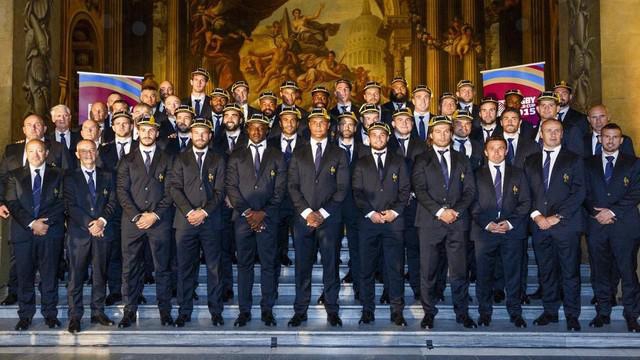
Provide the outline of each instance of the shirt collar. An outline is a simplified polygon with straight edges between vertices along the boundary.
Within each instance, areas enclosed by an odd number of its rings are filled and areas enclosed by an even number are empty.
[[[117,144],[118,142],[125,143],[131,143],[132,141],[132,137],[123,138],[116,136],[115,135],[115,140]]]
[[[297,133],[294,133],[292,136],[287,138],[284,134],[281,134],[281,141],[285,141],[289,139],[293,139],[295,141],[297,138]]]
[[[436,152],[440,150],[449,150],[449,146],[445,147],[441,147],[434,144],[435,145],[432,145],[433,148]]]
[[[618,160],[617,159],[619,155],[619,149],[614,152],[610,154],[606,154],[603,148],[602,154],[602,158],[606,161],[606,156],[614,156],[614,160]]]
[[[377,158],[376,152],[377,153],[383,152],[383,156],[385,156],[387,151],[387,147],[384,148],[379,150],[376,150],[372,148],[370,148],[372,155]]]
[[[504,168],[505,164],[505,163],[504,159],[503,161],[499,163],[495,163],[489,160],[488,159],[488,163],[490,167],[501,166],[499,167]]]
[[[236,138],[235,140],[237,141],[239,136],[241,132],[240,128],[237,129],[233,131],[224,130],[227,137],[235,136]]]
[[[543,145],[543,150],[546,151],[552,151],[557,154],[560,150],[561,149],[561,145],[558,145],[558,146],[551,148],[544,146]]]
[[[197,152],[204,152],[205,157],[208,151],[208,147],[206,146],[202,149],[198,149],[194,147],[192,147],[192,150],[194,154],[196,157],[197,159]]]
[[[84,174],[86,175],[86,172],[89,171],[89,172],[93,171],[94,173],[93,175],[95,176],[95,174],[96,169],[95,164],[93,169],[89,169],[81,165],[82,166],[80,166],[83,173]]]
[[[148,151],[155,152],[156,148],[156,144],[154,142],[154,144],[150,146],[146,146],[141,143],[138,146],[141,152],[146,151]]]
[[[35,168],[30,165],[29,164],[30,172],[32,173],[36,172],[34,171],[38,169],[40,170],[41,177],[42,176],[46,166],[46,162],[40,166]]]
[[[262,149],[266,148],[267,144],[267,143],[266,139],[258,143],[253,143],[250,139],[248,142],[247,147],[251,147],[251,145],[259,145]]]

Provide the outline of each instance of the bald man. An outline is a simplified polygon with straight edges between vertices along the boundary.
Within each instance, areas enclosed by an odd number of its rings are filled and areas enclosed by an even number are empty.
[[[588,119],[591,131],[585,134],[583,138],[584,144],[582,156],[587,159],[595,155],[602,155],[601,131],[603,127],[610,123],[610,116],[607,107],[601,103],[590,108],[588,112]],[[625,135],[622,135],[622,142],[619,149],[621,153],[635,156],[634,146],[631,138]]]

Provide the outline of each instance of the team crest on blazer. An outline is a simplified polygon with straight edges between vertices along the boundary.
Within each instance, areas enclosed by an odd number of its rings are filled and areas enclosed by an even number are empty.
[[[330,169],[330,173],[331,175],[335,175],[336,171],[336,168],[333,166],[331,166]]]
[[[460,180],[462,183],[464,181],[465,177],[464,173],[461,173]]]
[[[159,181],[159,182],[163,182],[164,178],[164,174],[162,173],[160,173],[158,177]]]
[[[275,177],[276,176],[276,172],[273,168],[270,173],[271,177]]]
[[[518,189],[517,185],[514,185],[512,189],[512,191],[514,195],[518,195],[519,191],[519,187]]]
[[[569,175],[565,173],[564,175],[563,173],[563,179],[564,183],[567,183],[568,184],[570,180],[570,179]]]
[[[55,197],[57,198],[59,194],[59,192],[58,188],[54,188],[53,190],[54,196]]]
[[[105,187],[103,190],[103,195],[106,197],[108,195],[108,191]]]
[[[211,183],[213,183],[214,179],[214,175],[210,173],[208,175],[208,181]]]
[[[624,185],[626,187],[628,186],[630,182],[629,178],[625,176],[623,179]]]
[[[392,174],[392,179],[394,183],[397,182],[398,178],[398,175],[395,173]]]

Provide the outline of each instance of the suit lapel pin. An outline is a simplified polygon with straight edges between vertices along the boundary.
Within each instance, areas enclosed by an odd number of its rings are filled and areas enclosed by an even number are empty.
[[[625,188],[626,187],[628,186],[630,181],[628,177],[625,176],[623,180]]]
[[[108,195],[108,191],[105,187],[103,190],[103,196],[107,197],[106,196]]]
[[[568,174],[565,173],[563,176],[563,179],[564,183],[569,183],[570,178]]]
[[[212,183],[214,179],[214,175],[210,173],[208,175],[208,180],[211,184]]]
[[[464,181],[465,177],[464,173],[461,173],[460,180],[462,183]]]
[[[330,169],[330,173],[331,175],[335,175],[336,171],[336,168],[333,166],[331,166]]]
[[[516,195],[518,194],[519,190],[517,186],[518,185],[514,185],[512,189],[513,194]]]
[[[395,173],[392,174],[392,179],[394,183],[397,182],[398,178],[398,175]]]
[[[59,192],[58,188],[54,188],[53,193],[54,191],[54,197],[58,197]]]
[[[276,176],[276,172],[273,168],[270,173],[271,177],[275,177]]]
[[[164,178],[164,176],[161,172],[158,177],[159,181],[159,182],[163,182]]]

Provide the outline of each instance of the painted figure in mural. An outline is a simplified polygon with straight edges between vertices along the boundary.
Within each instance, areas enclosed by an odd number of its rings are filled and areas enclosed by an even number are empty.
[[[307,16],[303,15],[301,9],[297,8],[292,11],[292,19],[290,23],[292,32],[292,36],[303,50],[310,46],[312,47],[323,48],[329,37],[335,35],[339,27],[339,24],[329,24],[331,23],[322,24],[314,20],[319,18],[325,5],[321,3],[316,13],[312,16]]]
[[[25,7],[24,16],[26,67],[26,78],[23,84],[23,89],[26,93],[26,97],[28,105],[27,112],[45,115],[48,113],[50,98],[50,80],[49,76],[50,64],[49,59],[51,54],[50,43],[50,36],[48,30],[48,23],[50,15],[50,9],[51,1],[43,0],[37,0],[33,1],[28,1]]]
[[[312,54],[307,55],[303,64],[307,65],[306,72],[298,76],[297,80],[303,92],[311,89],[315,83],[337,80],[342,77],[344,73],[349,71],[348,67],[343,63],[336,61],[336,55],[334,51],[329,51],[328,55],[323,57],[318,57]]]
[[[294,64],[297,62],[297,58],[289,50],[289,43],[281,36],[276,36],[274,40],[275,47],[269,50],[261,52],[249,50],[249,55],[254,59],[252,63],[255,67],[257,73],[262,80],[257,89],[260,91],[266,87],[271,80],[277,80],[282,77],[285,76],[288,65]],[[266,67],[263,68],[263,64],[267,64]]]

